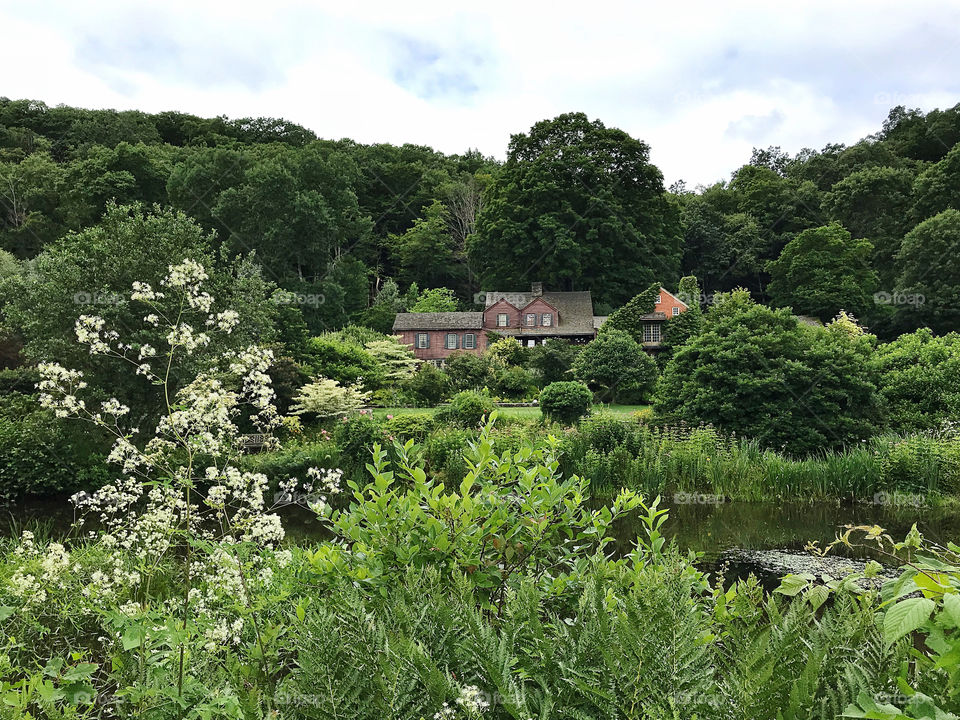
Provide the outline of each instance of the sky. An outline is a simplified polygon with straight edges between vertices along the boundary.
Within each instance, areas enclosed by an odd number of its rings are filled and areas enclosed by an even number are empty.
[[[493,0],[473,4],[427,0],[400,2],[257,1],[63,2],[0,0],[0,96],[93,108],[185,111],[203,116],[278,116],[312,129],[319,137],[428,145],[449,154],[474,149],[503,159],[511,134],[526,131],[534,122],[576,110],[646,141],[667,185],[682,178],[690,188],[724,179],[749,159],[752,148],[778,145],[790,153],[836,142],[851,143],[879,130],[891,107],[947,108],[960,101],[960,3],[956,0],[882,0],[673,2]]]

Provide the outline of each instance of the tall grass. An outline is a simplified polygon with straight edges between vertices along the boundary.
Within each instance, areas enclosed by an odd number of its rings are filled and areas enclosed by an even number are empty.
[[[564,464],[566,472],[575,472],[589,478],[595,493],[611,493],[624,486],[646,493],[681,492],[704,492],[742,500],[796,499],[807,500],[840,499],[870,501],[879,493],[919,493],[930,496],[960,492],[960,439],[935,433],[904,436],[886,434],[839,451],[827,451],[805,458],[792,458],[765,448],[752,439],[726,435],[709,426],[654,427],[628,424],[602,417],[585,422],[579,431],[567,436],[564,443]]]

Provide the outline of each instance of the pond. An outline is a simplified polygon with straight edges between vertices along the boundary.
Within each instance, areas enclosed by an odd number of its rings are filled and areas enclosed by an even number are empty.
[[[915,522],[926,538],[942,544],[960,539],[960,508],[925,506],[906,502],[866,504],[747,502],[718,502],[714,496],[674,495],[665,505],[669,511],[669,518],[664,526],[664,533],[682,548],[702,552],[706,562],[716,561],[726,551],[733,549],[759,550],[782,549],[801,551],[809,541],[818,541],[823,545],[832,541],[844,524],[881,525],[896,539],[901,539]],[[73,520],[73,512],[65,497],[24,503],[0,510],[0,533],[18,534],[20,529],[38,524],[54,535],[65,534]],[[288,535],[294,542],[307,542],[323,537],[323,529],[312,513],[299,507],[283,511]],[[615,526],[616,541],[620,551],[629,551],[641,527],[634,515]]]

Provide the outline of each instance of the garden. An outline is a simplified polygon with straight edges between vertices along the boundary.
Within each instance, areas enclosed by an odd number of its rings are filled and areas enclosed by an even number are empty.
[[[78,519],[66,535],[54,536],[38,525],[4,541],[0,578],[2,716],[14,718],[140,717],[145,718],[489,718],[864,717],[948,718],[960,703],[960,547],[926,540],[915,526],[900,540],[873,526],[850,526],[835,541],[810,548],[819,558],[858,548],[872,558],[844,577],[789,573],[770,594],[753,578],[731,580],[701,570],[698,552],[667,540],[663,492],[683,490],[746,497],[845,497],[909,490],[945,497],[956,491],[953,435],[878,436],[857,449],[798,460],[706,425],[656,425],[646,409],[628,418],[610,412],[587,418],[594,396],[584,383],[562,380],[547,384],[538,398],[544,419],[501,416],[488,392],[459,390],[435,413],[379,413],[368,410],[359,377],[308,383],[289,399],[290,415],[277,412],[270,349],[239,346],[198,370],[196,358],[207,346],[227,347],[240,322],[236,311],[215,304],[203,265],[187,260],[171,267],[157,287],[137,281],[128,299],[140,321],[128,339],[99,316],[81,315],[74,330],[87,355],[145,380],[157,412],[145,414],[93,384],[95,374],[47,362],[38,366],[38,404],[61,422],[82,423],[113,441],[107,460],[115,470],[111,480],[73,496]],[[311,542],[289,542],[282,511],[291,505],[313,513],[324,534]],[[615,547],[615,527],[631,516],[638,531],[628,547]],[[243,436],[255,432],[268,438],[262,453],[243,452]],[[161,340],[140,341],[139,328]],[[401,358],[393,347],[379,357]]]

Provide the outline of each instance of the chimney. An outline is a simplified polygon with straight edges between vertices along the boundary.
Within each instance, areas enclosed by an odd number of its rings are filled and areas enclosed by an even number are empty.
[[[542,296],[543,292],[543,282],[532,282],[531,287],[532,295],[536,297]]]

